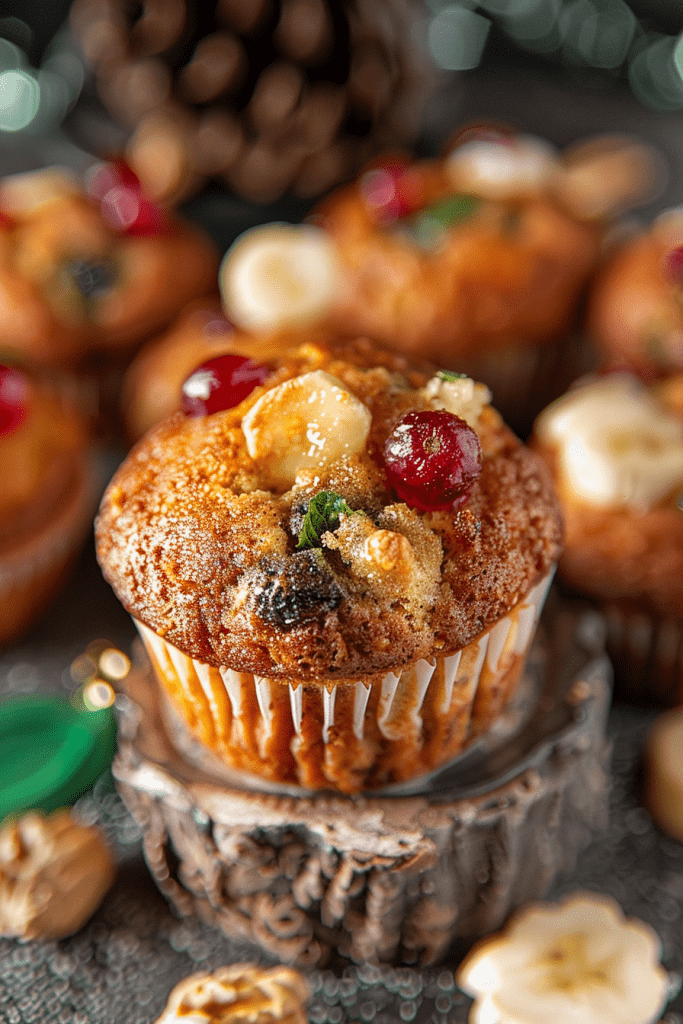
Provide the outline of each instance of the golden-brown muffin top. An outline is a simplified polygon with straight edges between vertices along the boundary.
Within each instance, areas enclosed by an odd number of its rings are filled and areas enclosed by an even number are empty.
[[[419,658],[456,651],[512,607],[558,558],[561,532],[560,517],[544,466],[513,435],[489,405],[487,389],[467,379],[444,380],[429,370],[415,370],[404,358],[381,351],[363,339],[336,347],[312,338],[269,361],[269,376],[235,407],[204,416],[177,413],[157,427],[133,450],[106,491],[97,522],[97,552],[104,574],[129,612],[183,651],[204,662],[271,676],[338,679],[387,670]],[[437,410],[468,436],[476,432],[481,450],[481,470],[445,508],[419,508],[400,499],[387,478],[384,449],[388,438],[409,412],[433,413]],[[322,491],[345,503],[336,514],[313,523]],[[435,479],[424,504],[429,505],[442,484]]]

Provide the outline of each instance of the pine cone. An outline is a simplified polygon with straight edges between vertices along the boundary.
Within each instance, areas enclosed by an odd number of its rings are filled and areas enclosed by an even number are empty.
[[[427,57],[410,40],[416,13],[412,0],[224,0],[203,4],[185,0],[74,0],[70,20],[87,62],[94,68],[99,93],[110,114],[132,131],[127,150],[127,158],[154,199],[170,201],[191,194],[208,178],[222,178],[236,193],[252,201],[271,201],[290,189],[300,196],[314,196],[349,176],[379,149],[405,143],[417,133],[418,121],[431,79]]]

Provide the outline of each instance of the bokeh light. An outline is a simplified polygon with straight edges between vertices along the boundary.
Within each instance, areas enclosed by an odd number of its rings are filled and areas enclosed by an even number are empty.
[[[36,69],[30,65],[23,47],[28,47],[31,40],[31,29],[17,18],[0,19],[0,132],[15,133],[24,131],[34,133],[47,133],[59,126],[80,93],[85,75],[83,64],[74,49],[73,41],[66,30],[60,31],[47,48],[40,68]]]
[[[445,7],[436,14],[429,25],[428,38],[431,54],[439,67],[446,70],[465,70],[474,68],[479,64],[491,24],[490,20],[460,4],[453,4]]]
[[[0,71],[0,130],[11,132],[19,131],[31,123],[38,112],[40,101],[40,87],[36,79],[26,71],[19,69]]]
[[[564,64],[588,67],[627,78],[634,94],[644,105],[663,110],[683,109],[683,37],[649,30],[646,22],[641,23],[626,0],[459,0],[426,0],[431,13],[424,34],[433,59],[440,68],[461,71],[475,68],[483,57],[492,23],[525,50],[545,56]]]

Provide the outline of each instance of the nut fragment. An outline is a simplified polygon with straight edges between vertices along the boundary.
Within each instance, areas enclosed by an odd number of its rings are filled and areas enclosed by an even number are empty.
[[[308,997],[308,988],[302,976],[291,968],[281,967],[266,969],[247,964],[237,964],[219,968],[211,974],[198,973],[185,978],[171,991],[166,1008],[155,1024],[181,1024],[184,1020],[191,1024],[285,1024],[306,1024],[307,1018],[304,1005]]]
[[[469,377],[463,376],[456,379],[447,379],[437,374],[428,381],[424,388],[424,392],[434,409],[443,409],[463,419],[472,429],[476,429],[480,417],[483,410],[491,401],[491,393],[486,385],[476,382]]]
[[[645,803],[658,826],[679,841],[683,843],[683,707],[670,710],[658,717],[650,730],[645,749]]]
[[[73,934],[87,921],[97,908],[114,879],[116,870],[112,856],[96,828],[82,825],[75,821],[68,810],[62,810],[46,818],[36,812],[30,812],[17,821],[6,824],[0,831],[0,935],[25,939],[57,939]]]
[[[385,572],[389,572],[397,568],[409,571],[413,564],[414,558],[411,545],[407,538],[401,534],[387,530],[376,530],[366,539],[364,547],[364,553],[367,560],[374,563],[378,568]]]

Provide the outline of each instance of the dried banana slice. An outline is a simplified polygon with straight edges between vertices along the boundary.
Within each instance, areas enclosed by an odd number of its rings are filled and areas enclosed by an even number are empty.
[[[650,1024],[657,1019],[670,994],[669,976],[659,962],[662,947],[656,933],[645,923],[623,915],[618,905],[608,897],[578,892],[559,904],[533,904],[516,915],[504,930],[478,944],[461,965],[455,977],[460,988],[475,998],[468,1024],[616,1024]]]

